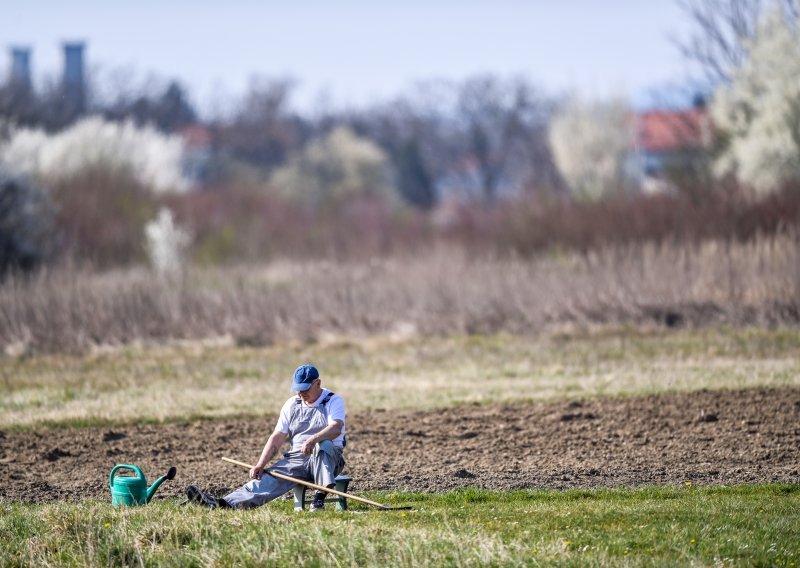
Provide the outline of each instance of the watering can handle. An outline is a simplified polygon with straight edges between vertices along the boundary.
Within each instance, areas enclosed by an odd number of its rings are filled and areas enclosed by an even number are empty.
[[[143,479],[143,474],[140,468],[135,465],[131,465],[121,464],[116,466],[111,470],[110,477],[110,485],[113,486],[113,482],[116,472],[120,469],[129,469],[135,471],[137,475],[135,476],[139,479]]]

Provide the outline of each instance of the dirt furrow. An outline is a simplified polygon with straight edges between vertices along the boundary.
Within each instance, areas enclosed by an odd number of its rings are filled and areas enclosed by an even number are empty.
[[[356,479],[351,490],[392,489],[435,491],[468,486],[500,489],[530,487],[559,488],[683,483],[722,484],[761,482],[800,482],[800,389],[753,389],[736,391],[708,391],[526,404],[456,407],[431,411],[371,411],[348,416],[347,473]],[[274,424],[275,415],[258,418],[112,428],[52,429],[23,432],[0,432],[0,500],[34,502],[110,497],[107,475],[116,463],[138,464],[151,482],[174,464],[179,475],[157,493],[160,499],[181,493],[187,484],[197,484],[221,492],[245,482],[245,471],[219,461],[223,455],[254,462]]]

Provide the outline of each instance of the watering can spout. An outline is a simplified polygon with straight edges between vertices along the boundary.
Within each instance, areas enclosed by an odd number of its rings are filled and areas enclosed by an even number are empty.
[[[155,493],[161,484],[166,480],[171,480],[175,477],[176,469],[173,465],[169,470],[167,474],[159,478],[147,489],[146,494],[146,502],[149,503]]]

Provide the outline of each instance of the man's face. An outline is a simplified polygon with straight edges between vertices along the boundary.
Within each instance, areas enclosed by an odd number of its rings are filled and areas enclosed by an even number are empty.
[[[297,391],[298,396],[305,402],[309,404],[315,402],[321,393],[321,380],[316,378],[313,382],[310,388],[304,391]]]

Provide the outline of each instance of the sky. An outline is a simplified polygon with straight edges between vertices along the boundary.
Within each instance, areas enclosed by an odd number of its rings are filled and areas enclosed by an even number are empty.
[[[389,2],[374,0],[301,0],[278,2],[270,0],[229,0],[225,2],[200,0],[140,0],[133,2],[106,0],[0,0],[0,40],[4,48],[19,45],[31,47],[34,78],[59,76],[62,64],[61,43],[66,40],[86,40],[88,69],[108,85],[145,81],[149,75],[178,79],[189,88],[193,102],[207,112],[243,93],[253,77],[290,77],[298,81],[294,101],[299,109],[312,109],[322,101],[334,107],[358,107],[408,91],[416,82],[437,78],[457,80],[483,73],[524,77],[553,96],[573,91],[592,98],[623,94],[642,107],[659,98],[653,95],[686,80],[687,66],[673,40],[686,35],[689,25],[676,0],[408,0]],[[8,55],[0,57],[0,75],[8,74]]]

